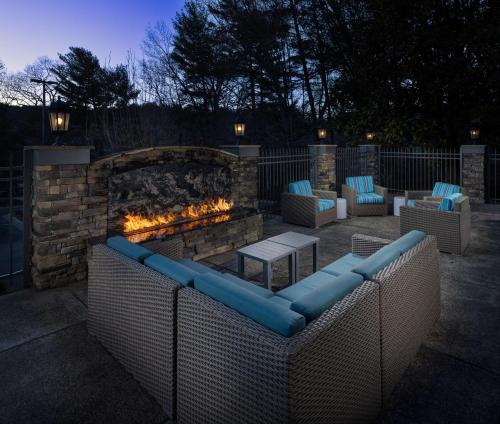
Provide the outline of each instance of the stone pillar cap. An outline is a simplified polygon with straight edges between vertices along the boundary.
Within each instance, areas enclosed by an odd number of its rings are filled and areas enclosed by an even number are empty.
[[[485,153],[487,146],[485,145],[461,145],[460,149],[461,153],[472,154],[481,154]]]
[[[25,146],[24,150],[31,151],[33,152],[33,166],[50,165],[65,165],[90,164],[90,152],[93,148],[93,146]]]
[[[220,149],[236,155],[240,157],[258,157],[260,154],[260,145],[222,145],[218,147],[221,148]]]

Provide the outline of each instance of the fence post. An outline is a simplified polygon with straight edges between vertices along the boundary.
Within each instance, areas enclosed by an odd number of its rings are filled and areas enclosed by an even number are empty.
[[[380,181],[379,168],[379,160],[380,146],[372,144],[367,144],[365,145],[359,145],[360,152],[365,155],[366,159],[366,169],[367,175],[373,176],[374,182],[379,185]]]
[[[326,190],[335,190],[336,186],[336,145],[309,145],[309,150],[312,161],[313,159],[315,174],[315,178],[311,178],[317,189]]]
[[[485,157],[486,149],[486,145],[462,145],[460,150],[461,154],[462,170],[461,183],[464,195],[469,196],[470,202],[477,204],[485,204],[485,168],[486,162]]]
[[[238,188],[238,205],[245,207],[256,208],[258,205],[258,166],[257,162],[260,154],[260,145],[221,145],[220,149],[234,154],[238,156],[237,184]]]

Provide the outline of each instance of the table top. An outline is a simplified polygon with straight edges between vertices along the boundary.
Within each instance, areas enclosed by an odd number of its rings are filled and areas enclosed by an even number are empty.
[[[271,242],[273,241],[264,240],[242,248],[237,250],[237,254],[262,261],[271,262],[275,261],[294,253],[296,249],[292,247],[282,244]]]
[[[299,233],[290,231],[270,238],[266,240],[272,242],[281,244],[299,249],[312,245],[319,242],[320,238]]]

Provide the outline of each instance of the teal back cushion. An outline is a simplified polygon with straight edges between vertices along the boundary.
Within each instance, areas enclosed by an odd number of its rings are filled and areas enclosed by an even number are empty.
[[[461,190],[460,186],[450,184],[441,182],[436,182],[433,189],[432,193],[432,197],[445,197],[451,195],[455,193],[459,193],[462,191]]]
[[[329,283],[318,288],[314,289],[307,294],[293,302],[290,307],[292,310],[304,316],[307,322],[309,322],[319,317],[324,312],[333,306],[337,302],[341,300],[347,295],[362,284],[364,280],[361,275],[349,272],[334,279]]]
[[[288,188],[289,192],[289,193],[302,195],[307,196],[312,196],[313,194],[312,187],[309,180],[303,180],[299,181],[290,183]]]
[[[390,245],[385,246],[367,258],[357,266],[353,268],[352,272],[359,274],[366,279],[370,279],[376,274],[388,265],[399,257],[401,253],[398,247],[393,246],[393,244],[388,244]]]
[[[350,187],[356,189],[358,194],[365,193],[370,193],[374,192],[374,184],[372,176],[360,176],[356,177],[346,177],[346,184]]]
[[[154,254],[150,250],[130,242],[125,238],[121,236],[113,236],[115,237],[108,238],[106,242],[107,246],[113,249],[130,258],[142,263],[145,259]]]
[[[186,266],[171,259],[159,254],[155,254],[147,258],[144,262],[145,265],[179,283],[183,286],[193,286],[194,278],[200,274],[196,271]]]
[[[390,246],[397,248],[400,252],[402,254],[406,252],[415,246],[421,241],[425,238],[426,234],[424,232],[416,230],[412,230],[398,239],[391,243]]]
[[[210,274],[204,274],[196,277],[194,283],[194,287],[201,292],[232,309],[253,320],[272,331],[285,337],[289,337],[306,327],[305,326],[305,317],[291,310],[280,304],[258,295],[235,284],[229,280]]]
[[[455,193],[450,195],[449,195],[441,199],[441,203],[438,210],[450,212],[454,210],[455,203],[460,200],[462,196],[461,193]]]

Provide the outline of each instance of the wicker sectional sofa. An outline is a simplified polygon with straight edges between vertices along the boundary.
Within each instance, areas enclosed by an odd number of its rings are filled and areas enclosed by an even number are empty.
[[[231,275],[222,274],[185,259],[173,261],[154,255],[145,259],[143,264],[107,246],[96,246],[90,262],[89,287],[89,329],[161,404],[178,423],[205,423],[370,422],[377,414],[414,355],[439,313],[439,266],[435,238],[414,231],[396,242],[355,234],[352,240],[352,252],[292,286],[273,293]],[[175,262],[189,268],[184,274],[175,274],[181,267],[168,268]],[[167,251],[179,252],[178,246]]]

